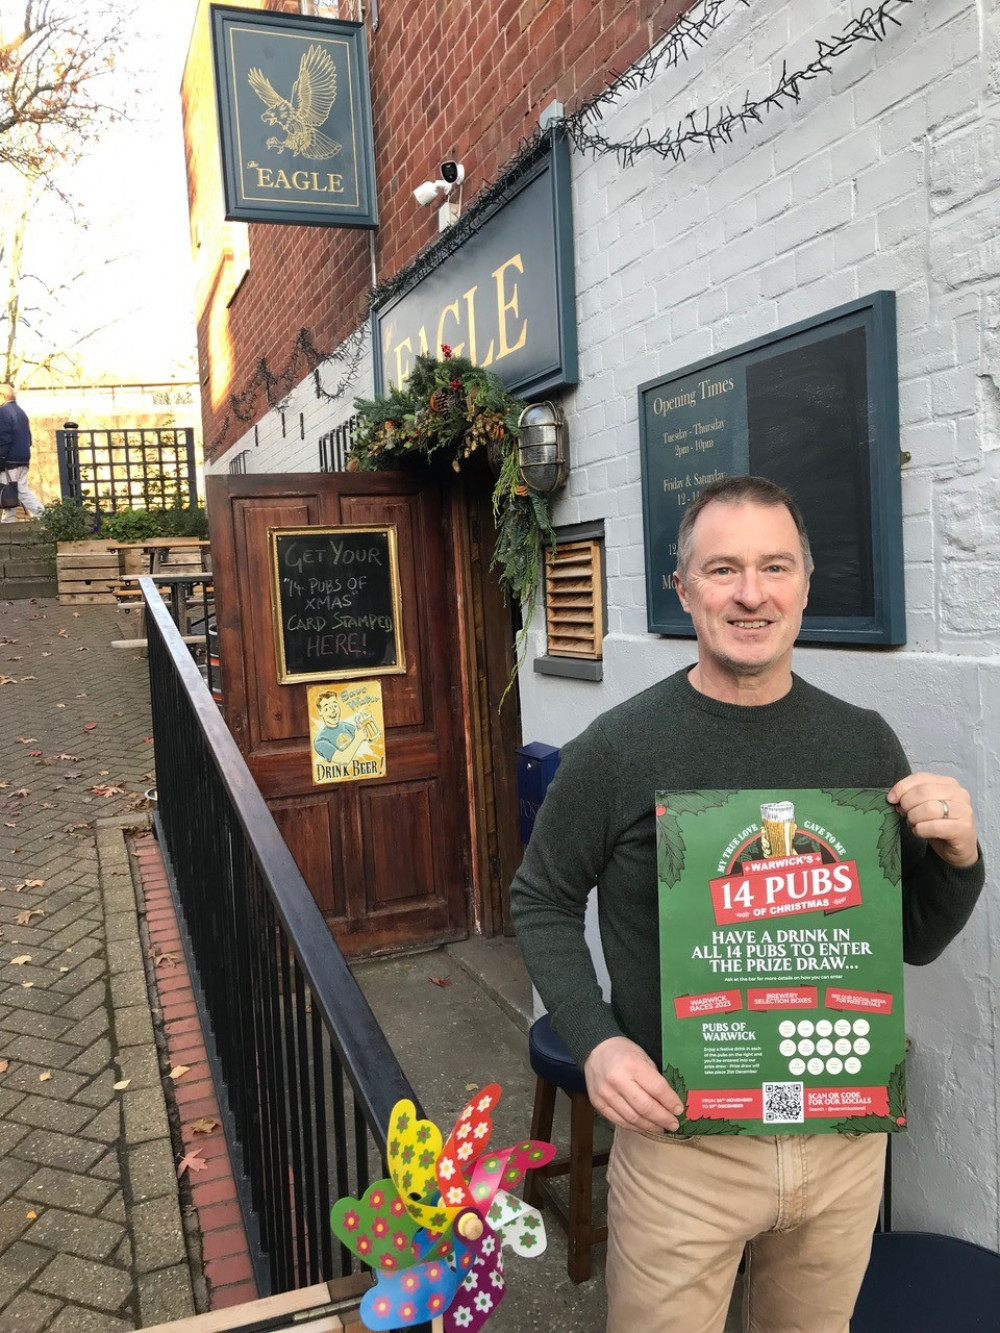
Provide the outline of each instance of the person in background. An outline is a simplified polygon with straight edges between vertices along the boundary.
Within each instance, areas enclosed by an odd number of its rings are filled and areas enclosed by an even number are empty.
[[[44,506],[27,484],[30,461],[32,439],[28,417],[16,401],[16,391],[11,383],[0,384],[0,481],[17,484],[19,503],[33,519],[44,513]],[[8,523],[17,521],[17,508],[4,511],[0,522]]]
[[[677,1136],[683,1103],[662,1073],[654,791],[878,787],[901,818],[904,959],[913,965],[932,962],[968,921],[985,879],[969,793],[952,777],[911,771],[901,745],[884,719],[813,687],[792,671],[793,648],[807,601],[813,562],[801,514],[789,495],[769,480],[745,475],[710,484],[687,510],[679,532],[675,589],[697,632],[697,661],[605,713],[566,746],[510,892],[514,921],[529,972],[558,1032],[585,1074],[590,1101],[617,1128],[609,1168],[608,1333],[722,1333],[740,1258],[748,1251],[744,1299],[750,1333],[846,1333],[866,1267],[882,1187],[886,1137],[883,1133],[782,1136]],[[604,1001],[584,933],[587,898],[595,883],[602,944],[611,984],[610,1003]]]

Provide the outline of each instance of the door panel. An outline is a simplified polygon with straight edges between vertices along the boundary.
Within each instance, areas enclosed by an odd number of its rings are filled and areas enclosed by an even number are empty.
[[[212,476],[207,479],[224,710],[229,725],[319,905],[345,952],[354,954],[460,937],[468,931],[470,837],[465,718],[456,715],[462,648],[456,626],[455,560],[447,506],[436,478],[399,473]],[[279,683],[271,594],[269,528],[390,524],[396,525],[406,673],[380,676],[386,736],[386,777],[313,786],[305,682]]]

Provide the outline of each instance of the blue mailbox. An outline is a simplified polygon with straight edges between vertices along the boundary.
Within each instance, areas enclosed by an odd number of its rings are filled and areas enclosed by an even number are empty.
[[[560,750],[556,747],[538,742],[533,742],[518,748],[516,752],[520,838],[525,845],[530,838],[536,816],[548,787],[560,763]]]

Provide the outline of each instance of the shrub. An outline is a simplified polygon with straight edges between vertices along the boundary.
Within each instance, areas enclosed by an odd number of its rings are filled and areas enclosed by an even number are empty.
[[[101,537],[122,542],[142,541],[162,535],[160,517],[156,512],[143,509],[123,509],[102,517],[100,529]]]
[[[174,537],[193,537],[203,539],[208,537],[208,523],[205,509],[196,505],[189,507],[177,505],[158,514],[162,524],[162,535]]]
[[[58,542],[84,540],[94,536],[97,525],[96,515],[91,511],[86,509],[76,500],[64,498],[47,504],[38,521],[39,535],[42,541],[54,544]]]

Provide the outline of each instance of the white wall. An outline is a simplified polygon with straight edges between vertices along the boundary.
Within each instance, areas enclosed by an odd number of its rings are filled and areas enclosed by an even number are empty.
[[[639,383],[883,287],[897,292],[901,444],[913,457],[902,473],[908,641],[903,650],[800,649],[796,669],[815,684],[883,713],[900,735],[914,766],[958,775],[973,792],[989,863],[1000,862],[1000,486],[1000,6],[996,0],[937,0],[897,11],[903,26],[835,63],[834,72],[805,87],[801,105],[777,112],[715,155],[702,148],[676,166],[652,160],[622,170],[613,157],[573,158],[581,385],[568,402],[573,474],[555,521],[606,519],[609,623],[601,685],[522,673],[524,739],[562,744],[598,713],[692,659],[692,644],[649,636],[646,626],[636,387]],[[910,1133],[897,1141],[896,1224],[945,1231],[1000,1248],[996,962],[1000,925],[994,877],[970,925],[937,964],[907,971],[908,1029],[914,1042],[910,1068]],[[647,122],[654,137],[694,108],[762,93],[776,80],[785,56],[792,70],[813,58],[815,38],[831,38],[851,17],[846,4],[767,1],[736,12],[687,65],[662,75],[601,124],[609,138],[621,138]],[[533,652],[545,650],[540,620],[535,622]]]
[[[902,27],[836,61],[833,73],[805,86],[801,105],[778,111],[715,155],[702,148],[676,166],[656,160],[621,169],[613,157],[573,158],[581,384],[567,400],[574,470],[555,521],[606,520],[609,623],[602,684],[522,673],[523,738],[562,744],[605,709],[692,659],[691,643],[649,636],[646,627],[636,388],[639,383],[878,289],[896,290],[902,447],[913,455],[902,473],[908,641],[902,650],[800,649],[796,669],[815,684],[882,712],[898,732],[915,767],[953,773],[972,789],[989,863],[1000,864],[1000,296],[1000,0],[937,0],[898,9]],[[996,964],[1000,925],[994,874],[972,923],[936,965],[908,971],[908,1029],[912,1037],[909,1134],[896,1140],[896,1224],[957,1234],[1000,1249]],[[751,9],[738,6],[703,50],[604,117],[603,128],[613,138],[648,123],[654,136],[692,110],[761,93],[777,80],[783,59],[797,69],[850,20],[851,7],[828,0],[758,0]],[[218,460],[214,471],[246,447],[249,471],[315,470],[318,437],[350,415],[350,399],[371,392],[370,359],[343,403],[318,400],[309,376],[289,398],[285,437],[275,412]],[[540,621],[535,622],[531,650],[545,651]],[[298,412],[306,412],[306,440],[299,439]]]
[[[370,344],[365,342],[358,360],[341,395],[334,402],[317,393],[313,374],[307,375],[278,406],[268,411],[261,420],[233,442],[226,451],[205,467],[206,473],[228,473],[230,461],[246,450],[245,471],[249,473],[312,472],[319,470],[319,439],[353,416],[353,402],[356,397],[372,396],[373,378]],[[318,367],[320,386],[325,393],[336,394],[344,383],[346,358],[337,360],[336,353]]]

